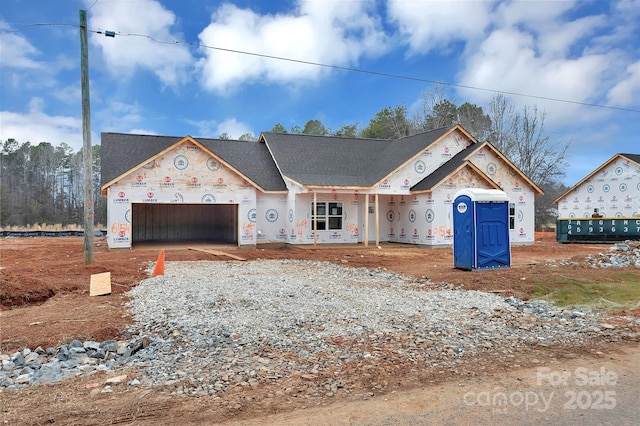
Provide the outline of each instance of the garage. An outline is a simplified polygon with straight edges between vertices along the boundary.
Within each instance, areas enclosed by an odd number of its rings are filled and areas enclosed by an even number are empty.
[[[156,203],[131,203],[131,211],[132,243],[168,241],[201,241],[211,243],[238,244],[238,228],[237,224],[238,210],[238,204],[190,204],[174,203],[170,204]]]

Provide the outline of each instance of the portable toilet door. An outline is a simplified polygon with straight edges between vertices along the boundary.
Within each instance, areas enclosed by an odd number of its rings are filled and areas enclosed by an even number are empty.
[[[510,267],[511,257],[509,234],[509,199],[506,193],[500,190],[478,189],[464,189],[455,194],[453,206],[454,248],[454,267],[468,270],[501,268]]]
[[[454,268],[473,270],[475,263],[474,258],[475,243],[474,206],[471,197],[468,195],[457,193],[453,205],[454,210],[453,215],[454,241],[453,249],[454,255]]]

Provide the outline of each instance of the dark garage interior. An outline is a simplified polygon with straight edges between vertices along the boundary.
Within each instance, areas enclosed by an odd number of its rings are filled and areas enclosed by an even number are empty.
[[[237,244],[238,240],[237,220],[238,204],[190,204],[132,203],[132,243],[149,242],[181,242],[192,241],[222,244]]]

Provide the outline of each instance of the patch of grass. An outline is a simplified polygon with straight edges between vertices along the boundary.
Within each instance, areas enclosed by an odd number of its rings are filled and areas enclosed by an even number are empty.
[[[575,306],[579,305],[610,310],[619,310],[637,307],[640,303],[640,273],[612,270],[605,280],[601,278],[574,278],[564,275],[556,276],[545,282],[535,282],[531,296],[536,299],[549,301],[559,306]]]

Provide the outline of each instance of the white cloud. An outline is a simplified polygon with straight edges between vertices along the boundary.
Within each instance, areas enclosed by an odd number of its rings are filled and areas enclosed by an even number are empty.
[[[3,124],[0,127],[0,140],[4,141],[10,138],[17,140],[20,143],[30,142],[36,145],[42,142],[48,142],[54,145],[58,145],[63,142],[67,143],[76,151],[80,149],[83,143],[82,130],[82,120],[74,117],[55,115],[49,115],[43,112],[44,102],[41,98],[35,97],[30,100],[28,112],[23,114],[10,111],[0,111],[0,122]]]
[[[189,130],[187,133],[192,136],[197,137],[217,137],[220,133],[214,133],[218,124],[217,120],[199,120],[185,119],[184,121],[191,126],[196,129],[197,129],[195,134]]]
[[[232,139],[237,139],[242,135],[248,133],[252,133],[251,129],[247,124],[237,120],[236,118],[228,118],[221,122],[214,120],[184,120],[189,124],[197,129],[198,134],[191,134],[195,137],[216,138],[225,133]]]
[[[351,65],[364,55],[377,56],[386,52],[386,37],[381,29],[377,18],[367,12],[376,5],[373,1],[353,2],[325,2],[299,1],[296,10],[288,14],[263,15],[225,3],[212,15],[212,23],[198,35],[203,45],[311,62],[335,65]],[[204,57],[200,62],[203,86],[208,90],[224,94],[228,93],[242,83],[262,79],[284,83],[314,80],[327,72],[324,68],[280,60],[203,48]]]
[[[468,59],[466,68],[459,74],[462,84],[472,86],[534,95],[538,96],[579,101],[586,101],[592,93],[602,72],[606,70],[608,62],[604,55],[588,55],[573,59],[558,59],[538,54],[535,38],[531,35],[513,30],[497,30],[492,33]]]
[[[573,48],[582,40],[591,38],[598,30],[606,25],[606,21],[605,17],[601,15],[585,17],[571,22],[566,22],[561,25],[556,24],[544,31],[539,32],[539,49],[540,53],[548,57],[560,57],[562,58],[571,56]],[[588,44],[582,49],[577,49],[576,55],[581,55],[588,51]]]
[[[152,135],[157,135],[157,133],[153,130],[142,128],[133,128],[126,132],[127,133],[135,134]]]
[[[30,43],[28,39],[19,33],[13,32],[11,26],[0,19],[0,44],[2,47],[2,66],[6,69],[35,69],[39,70],[44,68],[44,63],[38,61],[37,58],[42,56],[42,53]]]
[[[109,38],[102,35],[92,34],[90,38],[92,44],[98,47],[102,52],[107,69],[116,77],[130,76],[138,68],[154,73],[165,86],[176,87],[186,82],[188,75],[187,71],[192,64],[192,57],[187,45],[172,43],[181,40],[181,35],[171,30],[177,21],[174,13],[164,8],[157,0],[139,0],[134,2],[102,2],[95,3],[89,15],[88,25],[92,30],[113,31],[117,34],[115,38]],[[168,43],[164,44],[155,42],[149,38]]]
[[[242,135],[248,133],[252,133],[251,129],[244,123],[239,121],[234,118],[229,118],[218,124],[215,132],[216,136],[225,133],[229,135],[233,139],[237,139]]]
[[[486,27],[490,24],[493,1],[447,1],[443,0],[420,2],[397,0],[390,0],[388,4],[388,13],[390,20],[398,26],[401,36],[406,39],[412,52],[425,53],[434,50],[445,50],[449,44],[455,41],[466,41],[482,36]]]
[[[610,104],[614,106],[621,106],[638,105],[640,98],[640,60],[626,67],[626,74],[621,81],[614,86],[610,91],[608,95]]]
[[[77,66],[67,57],[63,56],[55,57],[45,57],[45,53],[37,48],[22,34],[14,31],[10,25],[0,19],[0,39],[3,80],[7,82],[12,89],[21,90],[25,89],[36,90],[53,87],[57,84],[55,77],[61,70],[69,69]]]
[[[640,16],[640,0],[620,0],[615,2],[613,6],[617,11],[623,15],[627,16],[627,18],[632,20]]]
[[[500,3],[496,9],[492,18],[496,26],[504,28],[505,27],[521,26],[530,31],[537,31],[543,28],[554,28],[557,30],[562,29],[556,25],[564,13],[576,7],[576,0],[564,0],[562,1],[505,1]]]
[[[137,103],[129,104],[113,100],[109,100],[99,109],[95,109],[91,114],[97,119],[96,121],[100,123],[101,131],[126,132],[126,129],[138,128],[144,120],[143,114],[140,107]]]
[[[637,21],[628,16],[640,16],[640,0],[628,0],[612,4],[612,13],[607,15],[598,13],[589,14],[579,1],[445,1],[413,2],[390,0],[388,7],[390,21],[397,24],[400,34],[407,42],[411,53],[425,54],[433,51],[446,52],[458,43],[465,44],[459,56],[460,65],[455,82],[461,85],[500,91],[533,95],[539,98],[515,97],[517,104],[536,104],[547,113],[549,124],[570,120],[590,120],[607,112],[574,104],[548,101],[541,98],[549,98],[588,103],[603,103],[608,91],[611,102],[628,105],[637,100],[638,74],[637,65],[628,66],[631,58],[638,58],[630,50],[637,50]],[[494,93],[490,91],[458,89],[463,99],[481,103],[486,102]]]
[[[81,103],[82,95],[80,82],[79,81],[70,84],[66,86],[62,86],[61,84],[56,85],[56,87],[50,91],[51,96],[56,99],[64,103],[69,105],[76,104],[81,108]]]
[[[536,96],[528,98],[517,97],[518,104],[536,104],[547,113],[549,125],[570,120],[591,120],[602,112],[571,103],[547,101],[539,98],[559,99],[580,103],[596,103],[606,92],[606,83],[620,54],[614,50],[590,49],[590,40],[609,23],[604,15],[585,16],[568,22],[564,15],[570,8],[575,6],[573,2],[510,2],[499,5],[495,15],[495,21],[488,35],[484,38],[463,58],[465,62],[457,77],[461,85]],[[463,91],[468,98],[485,101],[494,94],[489,92]]]

